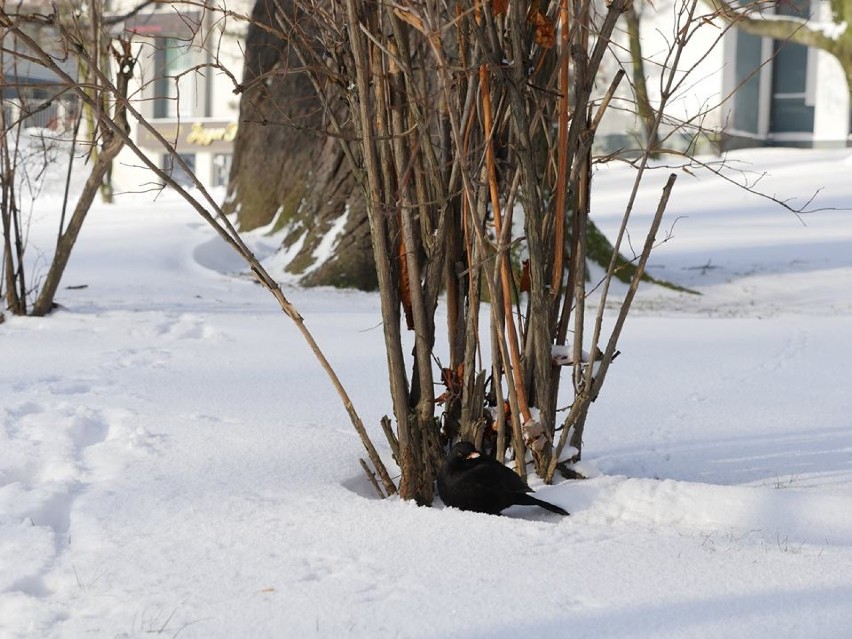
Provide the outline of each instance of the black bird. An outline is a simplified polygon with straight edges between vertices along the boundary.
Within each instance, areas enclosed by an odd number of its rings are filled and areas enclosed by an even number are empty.
[[[570,515],[564,509],[536,498],[529,494],[533,491],[520,476],[493,458],[483,455],[469,442],[459,442],[453,446],[438,475],[437,483],[439,495],[446,505],[464,510],[493,514],[498,514],[510,505],[537,505],[549,511],[563,515]]]

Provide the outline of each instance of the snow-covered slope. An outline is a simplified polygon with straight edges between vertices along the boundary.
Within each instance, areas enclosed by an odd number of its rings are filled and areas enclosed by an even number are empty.
[[[852,449],[848,363],[852,358],[852,212],[832,210],[797,218],[711,178],[682,175],[668,210],[674,236],[653,257],[653,274],[702,291],[701,297],[650,289],[640,295],[603,393],[589,415],[584,464],[592,479],[535,488],[573,514],[569,519],[518,506],[497,517],[373,498],[356,462],[363,453],[339,402],[299,336],[268,295],[246,278],[221,242],[178,200],[164,196],[154,203],[131,199],[92,210],[65,279],[59,300],[64,309],[45,319],[7,317],[0,334],[0,636],[5,637],[544,637],[847,637],[852,623]],[[377,296],[361,292],[288,289],[345,384],[379,444],[378,419],[389,411]],[[806,199],[821,187],[817,206],[852,207],[849,152],[772,150],[736,155],[764,171],[769,192]],[[610,233],[626,196],[627,169],[607,169],[596,175],[595,218]],[[36,202],[30,249],[48,251],[55,235],[58,201],[46,194]],[[653,209],[665,171],[647,186],[635,217],[634,238]],[[275,240],[256,236],[259,253],[268,254]]]

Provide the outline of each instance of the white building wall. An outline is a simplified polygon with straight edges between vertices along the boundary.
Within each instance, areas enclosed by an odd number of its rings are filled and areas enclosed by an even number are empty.
[[[817,52],[815,120],[814,127],[814,144],[836,143],[846,140],[849,134],[850,107],[849,96],[846,86],[846,79],[842,67],[835,57],[823,52]]]
[[[842,67],[837,59],[823,51],[813,51],[816,61],[814,79],[815,104],[814,141],[815,145],[835,144],[839,141],[845,141],[849,138],[850,112],[849,93],[845,74]],[[818,0],[812,0],[812,5],[816,19],[822,23],[830,23],[833,17],[830,3]]]
[[[734,76],[736,53],[736,31],[719,20],[711,19],[711,11],[702,3],[698,3],[694,26],[689,31],[689,40],[677,65],[682,82],[670,100],[666,115],[678,120],[690,120],[706,129],[711,137],[717,136],[730,125],[733,106],[731,96],[737,85]],[[822,51],[811,50],[812,62],[809,66],[808,101],[814,108],[814,132],[801,137],[803,142],[816,145],[832,145],[845,144],[849,136],[850,108],[849,96],[843,69],[834,57]],[[689,0],[665,0],[651,4],[646,0],[636,0],[636,9],[642,13],[641,35],[648,89],[652,104],[658,107],[661,93],[661,82],[671,63],[667,57],[685,22],[684,9],[692,4]],[[620,22],[611,48],[628,74],[618,95],[629,96],[629,100],[615,105],[600,129],[599,138],[610,136],[615,139],[626,135],[639,139],[640,124],[631,112],[634,108],[627,81],[632,76],[626,31]],[[769,129],[772,68],[772,39],[764,38],[764,66],[756,71],[761,80],[761,102],[757,106],[761,130],[756,134],[746,134],[756,144],[764,143],[773,138]],[[827,3],[813,0],[816,19],[830,21],[830,8]],[[614,75],[616,67],[612,65],[601,77],[600,94],[606,90],[605,82]]]
[[[193,163],[195,176],[208,188],[226,179],[239,115],[239,95],[235,94],[232,76],[238,81],[242,80],[244,44],[247,22],[227,17],[220,11],[203,11],[192,6],[160,5],[159,9],[124,25],[125,29],[134,31],[132,41],[139,56],[131,98],[134,106],[151,125],[176,147],[177,151]],[[129,148],[124,148],[114,166],[113,180],[117,192],[149,191],[159,180]],[[167,74],[181,77],[166,84],[157,81],[157,62],[162,60],[165,41],[170,29],[179,29],[181,18],[180,11],[193,20],[201,20],[191,43],[183,39],[172,41],[174,58]],[[163,168],[168,152],[142,126],[131,121],[133,139],[155,165]],[[254,0],[228,0],[216,4],[239,14],[249,15]],[[135,5],[137,0],[121,0],[114,4],[114,14]],[[175,99],[170,101],[154,100],[166,90]],[[228,73],[212,65],[222,65]],[[180,75],[195,66],[197,70]]]
[[[724,124],[724,110],[719,108],[723,97],[723,70],[725,65],[724,48],[719,38],[724,28],[710,20],[695,19],[688,42],[682,49],[677,65],[675,89],[667,104],[666,115],[671,119],[699,124],[713,135]],[[687,18],[684,11],[691,3],[680,0],[663,0],[652,4],[646,0],[636,0],[635,7],[641,15],[640,27],[642,51],[645,58],[646,83],[652,106],[658,109],[665,82],[675,61],[671,51]],[[633,115],[632,74],[627,34],[623,22],[619,22],[610,49],[627,73],[618,94],[626,98],[607,117],[599,135],[617,137],[626,133],[639,139],[640,123]],[[612,64],[601,77],[601,81],[608,81],[618,68]],[[696,16],[709,15],[709,10],[699,2]],[[683,145],[694,129],[688,129],[678,138]],[[663,133],[671,131],[671,123],[663,127]],[[607,88],[602,85],[601,93]]]
[[[681,149],[691,140],[698,125],[706,132],[704,145],[692,150],[711,151],[710,143],[729,124],[732,102],[727,100],[737,83],[731,81],[735,56],[733,30],[711,17],[710,10],[700,2],[690,25],[686,25],[690,0],[636,0],[636,9],[642,14],[641,34],[649,94],[654,107],[659,105],[663,84],[675,59],[671,52],[675,42],[687,36],[689,40],[679,55],[675,89],[667,108],[667,117],[674,121],[689,121],[693,126],[666,141],[668,146]],[[179,152],[193,156],[196,176],[209,187],[227,175],[231,150],[228,140],[233,138],[239,112],[239,96],[234,93],[233,81],[227,73],[211,67],[183,77],[180,82],[180,99],[171,118],[154,118],[155,39],[143,33],[132,37],[139,55],[138,80],[133,89],[133,102],[140,112],[177,146]],[[844,74],[834,57],[814,50],[809,95],[815,109],[813,140],[815,144],[845,143],[848,135],[850,106]],[[625,28],[620,22],[610,48],[617,61],[610,59],[599,79],[598,93],[602,96],[620,63],[628,73],[622,87],[599,131],[598,141],[612,140],[611,146],[621,146],[626,142],[635,147],[642,136],[629,85],[632,75]],[[187,66],[209,64],[217,59],[238,80],[242,79],[244,23],[212,11],[203,19],[189,55],[182,58]],[[114,167],[114,179],[117,191],[147,190],[156,179],[127,148]],[[162,166],[164,151],[134,123],[134,137],[156,165]],[[755,144],[769,139],[768,124],[768,89],[761,93],[762,126],[767,129],[753,136]],[[229,0],[226,8],[248,15],[254,0]],[[771,77],[771,62],[758,73],[768,88]],[[159,12],[174,15],[178,5],[160,6]],[[135,4],[136,0],[120,0],[125,9]],[[662,128],[663,135],[672,130],[671,121]],[[601,0],[598,9],[602,16],[606,9]],[[771,46],[766,46],[767,58],[771,57]]]

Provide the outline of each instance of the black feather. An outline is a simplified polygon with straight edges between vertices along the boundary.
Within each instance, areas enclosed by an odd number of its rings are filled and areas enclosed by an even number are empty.
[[[445,505],[465,510],[494,514],[498,514],[510,505],[535,505],[561,515],[570,515],[564,509],[539,499],[531,495],[533,491],[520,476],[493,458],[480,454],[470,442],[459,442],[453,446],[438,475],[438,492]]]

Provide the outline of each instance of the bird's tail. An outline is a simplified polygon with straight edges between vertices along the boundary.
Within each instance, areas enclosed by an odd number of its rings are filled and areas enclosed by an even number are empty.
[[[560,515],[567,516],[571,515],[567,511],[560,507],[545,501],[539,499],[530,495],[525,495],[525,498],[528,500],[527,505],[536,505],[549,511]]]

